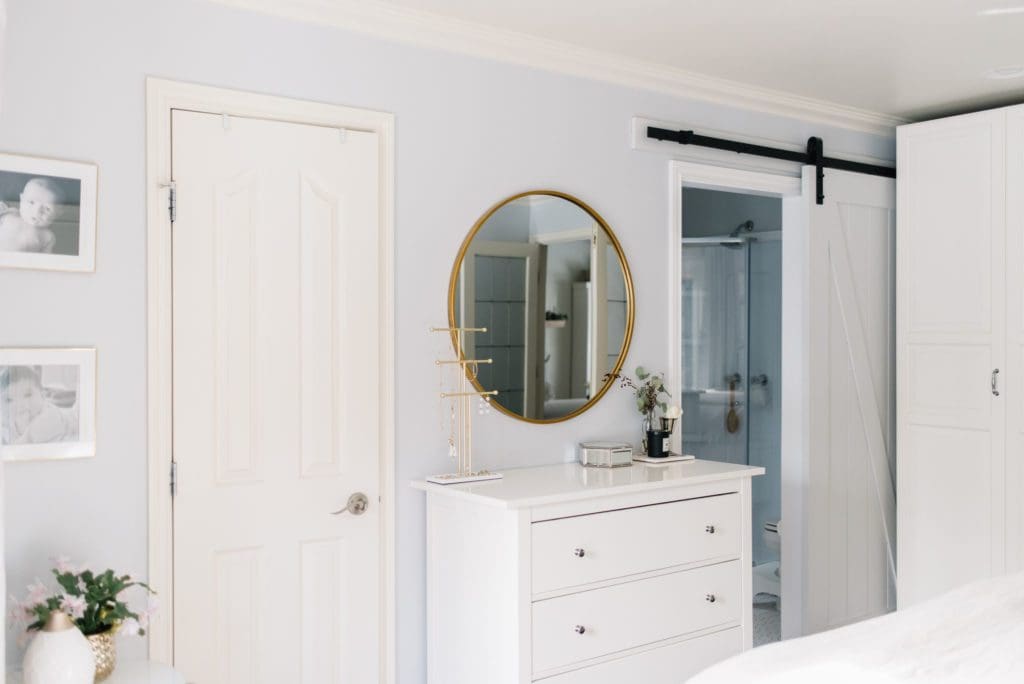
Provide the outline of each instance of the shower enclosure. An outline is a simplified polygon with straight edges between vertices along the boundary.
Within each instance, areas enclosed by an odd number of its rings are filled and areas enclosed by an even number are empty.
[[[683,238],[682,250],[683,277],[682,288],[682,450],[699,458],[762,466],[767,470],[763,477],[753,478],[753,549],[755,565],[777,564],[779,558],[762,537],[765,522],[776,523],[780,516],[780,464],[781,408],[779,398],[781,359],[781,232],[753,232],[753,222],[747,221],[732,232],[719,236]]]

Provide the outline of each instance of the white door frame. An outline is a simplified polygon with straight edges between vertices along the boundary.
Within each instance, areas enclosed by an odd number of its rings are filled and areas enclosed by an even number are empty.
[[[782,292],[782,335],[791,334],[782,350],[781,404],[783,408],[781,469],[782,491],[782,520],[802,520],[809,476],[805,460],[806,449],[792,444],[793,440],[803,440],[804,422],[802,418],[809,391],[803,367],[806,355],[802,343],[807,322],[804,315],[808,267],[806,229],[797,205],[802,202],[802,183],[799,166],[791,174],[757,171],[682,161],[671,161],[669,165],[668,288],[672,294],[668,313],[668,380],[673,393],[680,391],[682,380],[682,210],[682,189],[695,188],[777,197],[783,199]],[[785,639],[803,634],[803,574],[806,552],[798,524],[786,524],[794,533],[781,535],[782,595],[781,599],[782,629]],[[673,450],[681,452],[681,428],[673,436]]]
[[[382,576],[380,655],[381,684],[392,684],[395,680],[394,454],[395,446],[394,423],[394,115],[387,113],[149,78],[147,82],[147,296],[148,353],[147,360],[148,396],[148,543],[149,583],[159,591],[162,609],[153,620],[148,633],[150,658],[171,663],[173,658],[173,606],[172,503],[169,481],[172,452],[172,415],[171,227],[169,218],[167,184],[170,179],[171,143],[171,110],[181,109],[376,132],[380,147],[379,245],[382,377],[380,403],[381,570]]]

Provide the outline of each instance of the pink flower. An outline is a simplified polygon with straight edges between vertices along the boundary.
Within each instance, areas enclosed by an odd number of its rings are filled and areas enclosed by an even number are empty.
[[[19,617],[23,614],[23,610],[19,601],[12,595],[7,598],[10,605],[9,616],[11,620],[18,621]]]
[[[153,616],[159,611],[159,602],[155,596],[149,595],[147,603],[147,608],[139,613],[139,617],[138,621],[140,626],[144,629],[148,629]]]
[[[37,579],[35,583],[28,585],[28,595],[25,601],[25,608],[31,608],[45,602],[50,595],[49,591],[45,585]]]
[[[83,618],[87,603],[85,597],[78,597],[64,594],[61,600],[60,605],[62,610],[74,619],[78,619]]]
[[[33,620],[34,616],[30,606],[19,602],[14,596],[10,596],[9,600],[11,604],[10,615],[11,620],[18,626],[22,626]]]
[[[143,628],[138,621],[132,618],[127,618],[121,623],[119,631],[128,636],[138,636]]]
[[[69,573],[73,574],[77,574],[77,569],[71,563],[70,558],[62,555],[51,559],[54,564],[57,571],[61,574]]]

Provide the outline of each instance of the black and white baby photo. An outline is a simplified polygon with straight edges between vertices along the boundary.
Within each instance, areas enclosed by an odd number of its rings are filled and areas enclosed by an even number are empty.
[[[80,247],[80,231],[81,183],[79,179],[0,170],[0,252],[36,253],[78,256]]]
[[[97,166],[88,163],[0,153],[0,268],[15,268],[88,272],[94,271],[97,215]]]
[[[79,395],[80,391],[80,367],[76,365],[56,365],[28,366],[12,365],[0,367],[0,445],[48,444],[79,441],[80,431]]]

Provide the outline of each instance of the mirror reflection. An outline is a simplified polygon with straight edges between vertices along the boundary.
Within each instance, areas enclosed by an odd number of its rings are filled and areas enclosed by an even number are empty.
[[[465,358],[494,359],[492,364],[479,365],[476,382],[481,389],[499,391],[494,403],[507,414],[537,422],[556,422],[583,412],[608,389],[604,376],[620,369],[631,336],[633,315],[632,288],[628,267],[615,236],[602,218],[579,200],[554,191],[524,193],[498,204],[480,219],[465,241],[452,273],[449,296],[449,315],[452,326],[487,328],[487,332],[466,336]]]

